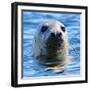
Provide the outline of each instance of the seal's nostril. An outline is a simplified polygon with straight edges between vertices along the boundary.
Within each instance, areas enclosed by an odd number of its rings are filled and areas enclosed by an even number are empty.
[[[55,37],[55,35],[52,31],[51,36],[54,37]]]
[[[61,31],[60,33],[57,33],[56,36],[58,38],[62,36],[62,35]]]
[[[58,34],[59,37],[63,35],[62,34],[61,32],[59,33]]]

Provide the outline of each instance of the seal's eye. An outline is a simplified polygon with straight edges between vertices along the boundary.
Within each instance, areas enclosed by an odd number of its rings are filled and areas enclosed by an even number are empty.
[[[65,27],[61,26],[62,31],[65,32]]]
[[[43,32],[47,31],[48,27],[49,26],[42,26],[41,31],[42,32]]]

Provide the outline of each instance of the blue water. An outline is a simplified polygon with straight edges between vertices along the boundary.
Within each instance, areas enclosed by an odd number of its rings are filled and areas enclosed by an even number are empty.
[[[80,76],[80,14],[70,13],[49,13],[39,12],[23,11],[23,77],[28,78],[26,77],[31,77],[48,76],[70,76],[74,75],[72,76],[78,76],[76,75]],[[46,70],[44,66],[38,65],[37,63],[32,56],[32,42],[36,29],[37,31],[38,26],[41,21],[45,21],[43,20],[57,20],[63,22],[64,24],[67,28],[68,35],[69,49],[69,53],[70,61],[66,69],[63,73],[57,73],[52,70]]]

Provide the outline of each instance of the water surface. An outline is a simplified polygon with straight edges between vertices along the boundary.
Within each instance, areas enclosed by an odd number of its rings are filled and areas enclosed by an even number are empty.
[[[49,76],[73,76],[71,75],[76,76],[80,76],[80,14],[66,13],[49,13],[39,12],[23,11],[23,77],[27,78],[28,77],[32,77]],[[57,20],[64,23],[64,24],[67,28],[68,35],[69,49],[69,53],[70,61],[66,69],[63,73],[56,73],[55,71],[51,70],[46,70],[46,67],[44,66],[38,65],[37,63],[32,56],[32,43],[34,36],[36,29],[37,31],[38,26],[42,20],[43,21],[45,20]]]

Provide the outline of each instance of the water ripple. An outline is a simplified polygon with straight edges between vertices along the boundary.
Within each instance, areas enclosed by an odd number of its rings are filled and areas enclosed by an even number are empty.
[[[80,75],[80,14],[72,14],[68,13],[70,14],[62,13],[46,13],[34,12],[30,12],[28,11],[23,13],[23,63],[24,61],[23,66],[23,76],[26,77],[31,77],[48,76],[63,76]],[[63,73],[58,73],[58,71],[49,70],[44,66],[39,65],[36,61],[32,56],[32,42],[34,35],[35,31],[37,30],[38,24],[42,21],[47,20],[51,20],[49,19],[57,20],[63,22],[67,28],[68,33],[69,49],[69,56],[70,56],[74,57],[70,59],[70,63],[68,65],[66,69]]]

